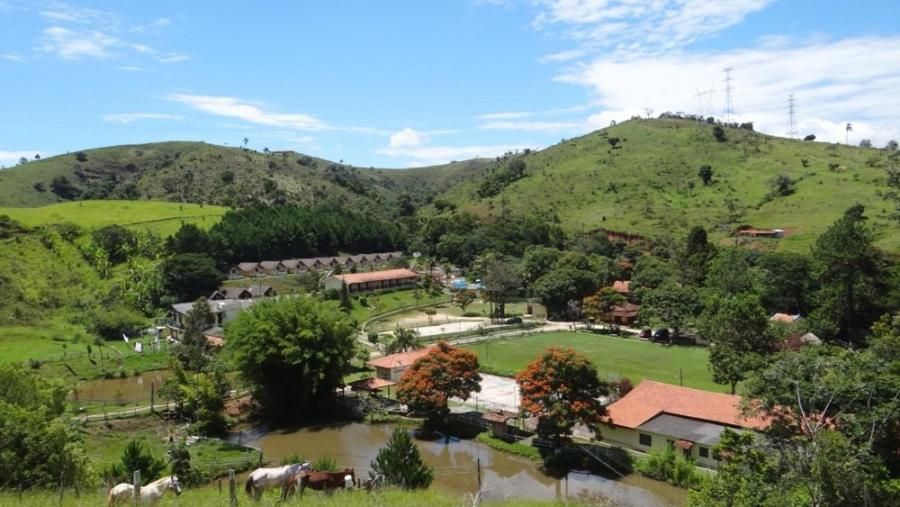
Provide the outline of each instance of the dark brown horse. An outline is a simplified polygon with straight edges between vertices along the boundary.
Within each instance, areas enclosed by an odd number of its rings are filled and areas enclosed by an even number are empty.
[[[346,468],[341,471],[326,472],[310,471],[301,471],[295,475],[291,490],[296,490],[299,486],[299,491],[301,496],[305,488],[310,488],[315,490],[328,492],[335,489],[352,488],[355,483],[355,474],[353,468]]]

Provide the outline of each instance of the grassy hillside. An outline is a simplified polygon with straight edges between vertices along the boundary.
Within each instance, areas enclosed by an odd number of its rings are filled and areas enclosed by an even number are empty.
[[[445,190],[455,183],[479,174],[491,161],[477,160],[409,170],[389,170],[353,167],[292,152],[266,153],[194,142],[164,142],[86,150],[36,161],[0,171],[0,206],[30,207],[47,205],[64,200],[101,199],[147,199],[241,207],[251,202],[291,202],[305,204],[332,202],[389,216],[411,212],[406,203],[422,205],[431,194]],[[60,186],[61,178],[65,178],[69,185]]]
[[[900,227],[888,217],[894,207],[881,196],[886,190],[887,153],[881,150],[776,138],[741,129],[725,128],[725,142],[715,140],[712,125],[682,120],[632,120],[522,157],[527,166],[524,177],[506,186],[499,194],[483,198],[477,193],[484,179],[471,180],[448,191],[442,198],[478,213],[491,213],[504,207],[515,212],[555,212],[569,232],[602,228],[659,237],[682,236],[692,225],[703,225],[724,241],[730,230],[728,201],[732,200],[744,213],[737,222],[763,228],[785,228],[789,235],[781,240],[757,240],[758,247],[806,252],[817,236],[849,207],[858,203],[865,204],[872,223],[880,234],[879,245],[894,251],[900,249]],[[793,179],[795,191],[791,195],[769,198],[773,180],[781,174]],[[712,182],[706,187],[697,174],[701,165],[710,165],[714,173]],[[616,148],[611,144],[618,137]]]
[[[97,200],[66,202],[34,208],[22,208],[0,207],[0,215],[7,215],[14,220],[28,227],[67,222],[89,229],[115,224],[149,230],[163,236],[173,233],[184,223],[194,223],[203,228],[211,227],[228,209],[223,207],[153,201]]]

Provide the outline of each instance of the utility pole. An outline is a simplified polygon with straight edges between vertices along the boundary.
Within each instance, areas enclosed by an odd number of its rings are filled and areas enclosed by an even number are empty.
[[[731,117],[733,113],[733,80],[732,75],[733,67],[729,66],[722,70],[725,74],[725,107],[724,114],[726,123],[730,123]]]
[[[796,119],[796,102],[793,94],[790,94],[788,100],[788,124],[787,133],[788,137],[793,138],[798,137],[798,133]]]

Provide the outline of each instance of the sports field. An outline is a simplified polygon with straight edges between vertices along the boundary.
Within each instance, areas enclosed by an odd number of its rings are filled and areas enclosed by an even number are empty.
[[[480,364],[495,372],[510,375],[521,370],[548,347],[555,346],[569,347],[585,355],[593,361],[601,377],[613,379],[627,376],[635,385],[643,378],[677,385],[683,378],[683,386],[719,392],[728,392],[728,386],[715,384],[708,368],[708,350],[702,347],[670,346],[650,343],[633,338],[623,338],[585,333],[559,332],[487,341],[465,346],[478,353]]]

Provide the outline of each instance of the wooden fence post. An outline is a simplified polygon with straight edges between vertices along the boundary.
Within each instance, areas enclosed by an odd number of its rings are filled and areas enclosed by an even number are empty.
[[[136,506],[140,504],[141,492],[141,477],[140,470],[133,471],[133,499]]]
[[[235,473],[234,469],[229,469],[229,498],[230,506],[233,507],[237,505],[236,484],[235,477]]]

